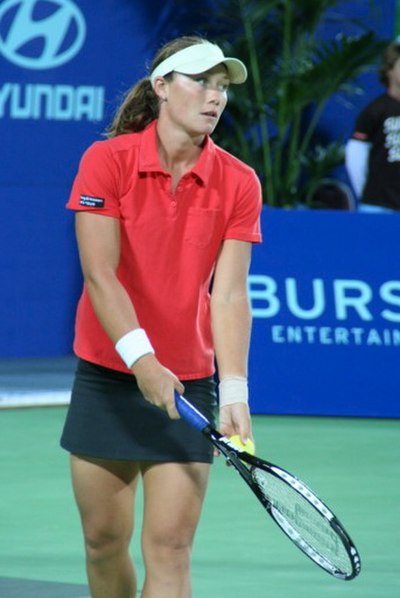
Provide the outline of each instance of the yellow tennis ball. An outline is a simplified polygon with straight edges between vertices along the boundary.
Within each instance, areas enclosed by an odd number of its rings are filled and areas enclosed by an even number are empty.
[[[235,446],[247,452],[252,455],[256,454],[255,453],[255,446],[254,442],[250,439],[249,438],[245,445],[242,442],[239,435],[234,435],[229,438],[229,439]]]

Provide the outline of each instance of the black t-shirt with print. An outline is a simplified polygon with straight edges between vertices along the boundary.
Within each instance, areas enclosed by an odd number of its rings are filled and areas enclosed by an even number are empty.
[[[363,203],[383,206],[391,209],[400,210],[400,102],[385,93],[377,98],[365,107],[357,118],[352,138],[371,143],[371,150],[369,156],[369,166],[368,175],[362,198]]]

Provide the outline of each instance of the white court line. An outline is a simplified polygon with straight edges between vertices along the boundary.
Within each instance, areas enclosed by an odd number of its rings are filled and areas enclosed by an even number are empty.
[[[51,391],[47,390],[37,391],[25,391],[21,390],[9,391],[0,391],[0,408],[16,407],[39,406],[67,405],[70,401],[71,391],[65,391],[55,390]]]

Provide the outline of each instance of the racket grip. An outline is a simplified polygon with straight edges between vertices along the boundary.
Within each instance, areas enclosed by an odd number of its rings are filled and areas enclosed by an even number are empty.
[[[186,399],[182,396],[175,390],[175,401],[177,409],[181,417],[190,425],[194,428],[202,432],[210,423],[206,417],[202,414]]]

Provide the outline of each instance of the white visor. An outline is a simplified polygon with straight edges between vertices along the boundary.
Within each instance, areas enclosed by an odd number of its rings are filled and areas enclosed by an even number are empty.
[[[164,76],[174,71],[184,74],[191,75],[202,73],[210,69],[219,64],[226,65],[230,82],[236,84],[243,83],[247,78],[247,70],[243,62],[235,58],[229,57],[225,57],[221,49],[215,44],[208,42],[203,42],[180,50],[163,61],[154,69],[150,75],[151,84],[154,85],[155,77]]]

